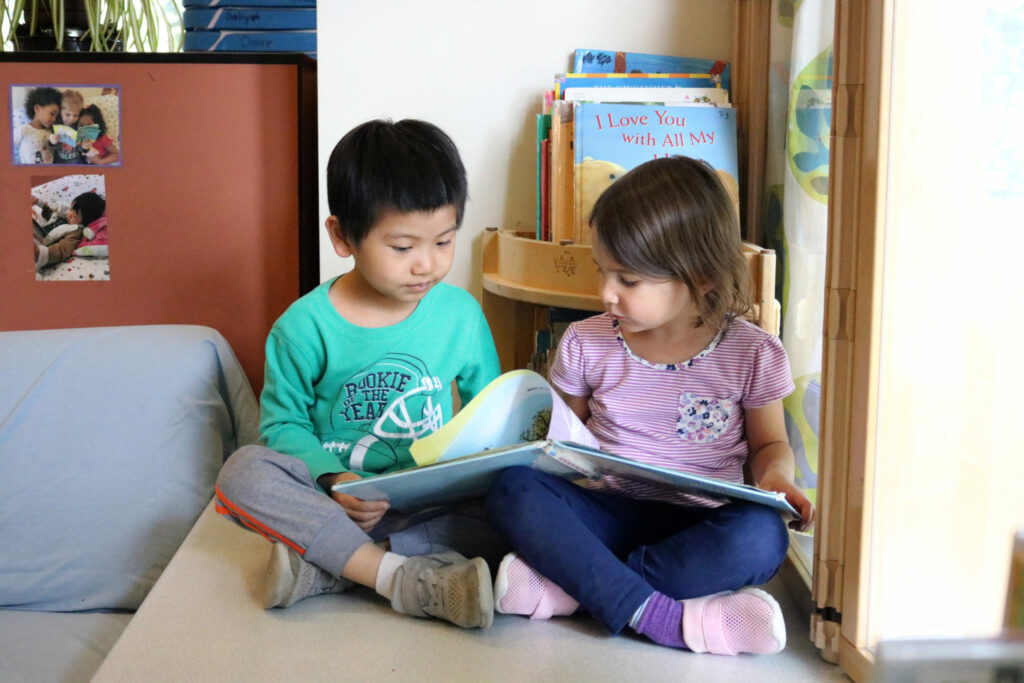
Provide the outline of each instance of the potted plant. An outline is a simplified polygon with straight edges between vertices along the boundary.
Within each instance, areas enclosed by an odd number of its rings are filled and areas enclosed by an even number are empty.
[[[13,0],[4,4],[2,23],[2,36],[5,46],[9,45],[15,50],[111,51],[116,50],[139,51],[155,51],[159,49],[161,34],[165,35],[168,51],[180,51],[182,42],[181,13],[177,1],[159,0]]]

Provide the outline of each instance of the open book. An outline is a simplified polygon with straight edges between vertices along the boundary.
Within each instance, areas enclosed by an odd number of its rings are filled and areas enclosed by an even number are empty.
[[[91,142],[97,140],[100,134],[100,128],[98,124],[90,124],[81,126],[77,129],[61,124],[55,124],[53,129],[58,138],[58,144],[66,144],[72,147],[87,141]]]
[[[597,440],[540,374],[526,370],[516,370],[499,376],[437,432],[415,442],[410,448],[416,467],[371,478],[337,484],[332,489],[366,500],[389,500],[394,510],[408,514],[436,505],[449,504],[482,496],[499,470],[514,466],[530,466],[572,480],[598,480],[607,475],[634,481],[668,492],[679,492],[719,500],[746,500],[770,506],[788,519],[800,520],[799,513],[778,493],[645,464],[599,451]]]

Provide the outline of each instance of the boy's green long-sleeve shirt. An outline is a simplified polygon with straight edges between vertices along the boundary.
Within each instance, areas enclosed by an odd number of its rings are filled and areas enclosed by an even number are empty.
[[[323,474],[350,471],[366,476],[408,468],[415,464],[409,454],[409,444],[443,426],[452,416],[451,382],[456,379],[463,406],[499,374],[499,363],[490,330],[477,301],[465,291],[442,282],[434,287],[405,321],[384,328],[362,328],[343,320],[327,297],[332,279],[293,303],[274,324],[266,344],[265,384],[261,397],[261,438],[269,448],[304,460],[314,481]]]

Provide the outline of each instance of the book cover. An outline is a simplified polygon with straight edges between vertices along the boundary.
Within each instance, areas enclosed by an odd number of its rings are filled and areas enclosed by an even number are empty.
[[[495,379],[444,427],[411,445],[411,454],[419,466],[402,471],[335,485],[333,490],[369,500],[388,499],[394,509],[407,515],[432,506],[475,498],[483,495],[498,472],[510,466],[531,466],[587,485],[611,476],[640,483],[655,490],[716,501],[745,500],[768,505],[787,518],[797,520],[799,515],[780,494],[636,462],[599,451],[597,441],[541,375],[527,370],[515,370]]]
[[[286,8],[240,7],[232,6],[207,9],[186,9],[183,14],[183,24],[185,29],[216,30],[303,30],[316,28],[316,9]]]
[[[695,88],[681,87],[647,88],[625,87],[618,88],[610,87],[574,87],[566,90],[564,100],[571,101],[616,102],[625,103],[673,104],[729,106],[728,90],[720,88]]]
[[[61,124],[55,124],[53,127],[54,132],[58,137],[58,144],[66,144],[72,147],[83,142],[91,142],[97,140],[100,134],[100,128],[98,124],[91,124],[82,126],[76,129],[72,127]]]
[[[587,49],[576,49],[574,55],[574,73],[706,73],[720,76],[722,88],[730,89],[730,64],[726,61],[665,55],[629,52]]]
[[[555,99],[565,99],[566,90],[576,87],[685,87],[713,88],[722,86],[717,77],[707,73],[677,73],[667,74],[645,73],[618,74],[613,73],[569,73],[555,75]]]
[[[562,240],[575,240],[575,230],[573,190],[574,182],[574,154],[573,103],[562,100],[556,100],[552,103],[551,114],[551,149],[549,203],[549,217],[551,241],[558,243]]]
[[[716,107],[576,102],[574,108],[575,213],[578,218],[576,230],[584,239],[589,233],[586,223],[594,203],[604,190],[629,170],[644,162],[657,157],[680,155],[703,159],[716,170],[738,209],[738,166],[735,111],[728,107]]]
[[[303,31],[218,31],[188,30],[184,37],[184,51],[248,52],[303,52],[310,53],[316,51],[317,32],[313,30]]]

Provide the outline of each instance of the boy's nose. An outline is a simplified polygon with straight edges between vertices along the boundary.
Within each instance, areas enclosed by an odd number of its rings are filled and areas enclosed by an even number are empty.
[[[431,254],[427,252],[417,252],[417,258],[413,261],[412,272],[415,274],[429,274],[433,268],[433,259]]]

